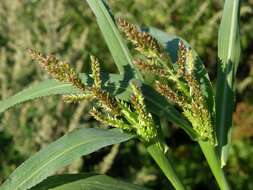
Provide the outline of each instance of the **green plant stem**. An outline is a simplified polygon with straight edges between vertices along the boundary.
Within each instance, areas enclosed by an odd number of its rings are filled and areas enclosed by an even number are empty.
[[[174,168],[167,157],[165,155],[161,149],[157,144],[153,144],[149,146],[148,145],[147,149],[149,153],[155,161],[166,176],[168,179],[172,184],[176,190],[184,190],[186,189],[183,184],[179,177],[178,176]]]
[[[216,152],[215,147],[213,147],[210,143],[203,141],[198,141],[199,144],[205,156],[208,163],[215,178],[221,190],[230,190],[230,188],[225,176],[225,175],[221,167],[220,161],[218,157]]]

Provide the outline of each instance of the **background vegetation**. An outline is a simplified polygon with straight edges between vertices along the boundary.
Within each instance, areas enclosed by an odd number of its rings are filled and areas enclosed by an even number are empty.
[[[85,1],[75,0],[14,0],[10,1],[0,0],[0,99],[4,99],[34,82],[39,81],[49,77],[30,58],[27,52],[28,47],[37,49],[45,54],[53,54],[71,63],[79,73],[89,70],[89,53],[93,54],[103,61],[103,69],[112,72],[116,72],[116,68],[96,23],[95,18]],[[76,105],[67,105],[58,97],[48,97],[18,106],[0,115],[0,184],[19,165],[31,155],[68,131],[78,127],[92,127],[98,124],[87,113],[90,107],[86,101]],[[184,0],[169,0],[165,1],[157,0],[108,0],[116,17],[123,17],[134,23],[161,28],[170,33],[175,33],[187,40],[198,51],[214,82],[216,78],[217,46],[218,25],[220,20],[223,1],[219,0],[192,1]],[[225,169],[234,189],[253,189],[252,173],[253,169],[253,97],[253,0],[246,0],[242,2],[241,19],[242,56],[238,72],[236,108],[234,114],[233,144],[229,161]],[[81,171],[82,172],[93,171],[107,174],[156,189],[168,189],[167,181],[138,141],[132,141],[119,146],[115,145],[80,159],[58,173]],[[216,189],[215,181],[199,148],[185,135],[183,131],[167,123],[167,142],[171,149],[177,168],[187,184],[191,185],[193,189]]]

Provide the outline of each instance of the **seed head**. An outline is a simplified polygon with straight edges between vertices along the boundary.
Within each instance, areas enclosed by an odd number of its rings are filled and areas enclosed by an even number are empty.
[[[126,122],[121,119],[114,116],[108,115],[110,114],[106,115],[104,114],[99,111],[95,108],[93,106],[93,108],[90,112],[91,115],[98,121],[106,125],[113,126],[117,128],[123,129],[124,130],[130,132],[132,131],[131,126],[126,123]]]
[[[185,98],[178,93],[180,92],[172,90],[169,86],[161,83],[162,82],[156,81],[155,85],[155,89],[162,95],[166,97],[169,101],[174,103],[183,108],[183,107],[187,106],[188,103],[187,102]]]
[[[91,90],[91,92],[94,98],[98,99],[99,102],[101,107],[102,107],[106,110],[114,114],[115,115],[119,115],[120,113],[120,109],[118,105],[117,100],[115,98],[111,97],[109,93],[101,89],[96,88],[92,87]]]
[[[29,52],[33,59],[38,61],[42,68],[46,70],[50,75],[56,79],[62,82],[65,82],[70,83],[74,86],[83,91],[85,90],[85,86],[78,75],[74,70],[74,69],[69,66],[70,65],[66,63],[59,60],[53,56],[49,56],[45,57],[40,53],[37,51],[30,49]]]
[[[117,20],[119,21],[118,22],[119,28],[124,32],[129,40],[136,46],[136,50],[137,50],[142,53],[146,56],[150,58],[157,57],[161,57],[161,54],[160,47],[157,41],[151,35],[146,32],[142,32],[134,25],[129,23],[125,20],[121,18]]]
[[[131,86],[133,93],[133,95],[131,101],[138,115],[138,124],[136,130],[137,134],[147,141],[150,141],[154,139],[158,136],[158,132],[155,125],[154,121],[151,114],[147,111],[145,104],[143,95],[141,91],[141,89],[138,85],[136,81],[131,81]]]

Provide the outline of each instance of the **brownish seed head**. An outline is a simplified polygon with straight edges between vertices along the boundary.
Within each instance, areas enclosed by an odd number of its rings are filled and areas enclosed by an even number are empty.
[[[83,91],[85,90],[85,86],[78,75],[74,70],[74,69],[69,66],[70,65],[66,63],[59,60],[53,56],[43,56],[42,54],[37,51],[30,49],[29,52],[33,59],[38,61],[42,68],[46,70],[51,76],[60,81],[63,82],[71,83],[74,86]]]

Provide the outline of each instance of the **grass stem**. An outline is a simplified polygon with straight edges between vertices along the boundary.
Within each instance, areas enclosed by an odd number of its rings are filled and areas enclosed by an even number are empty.
[[[216,152],[215,147],[213,147],[210,143],[202,141],[198,141],[199,144],[205,157],[217,182],[221,190],[230,190],[230,188],[225,176],[225,175],[222,168],[221,167],[220,161],[218,157]]]
[[[148,145],[147,149],[149,153],[155,161],[166,176],[168,179],[172,184],[176,190],[184,190],[186,189],[181,180],[177,174],[169,159],[166,156],[157,144],[153,144],[149,146]]]

